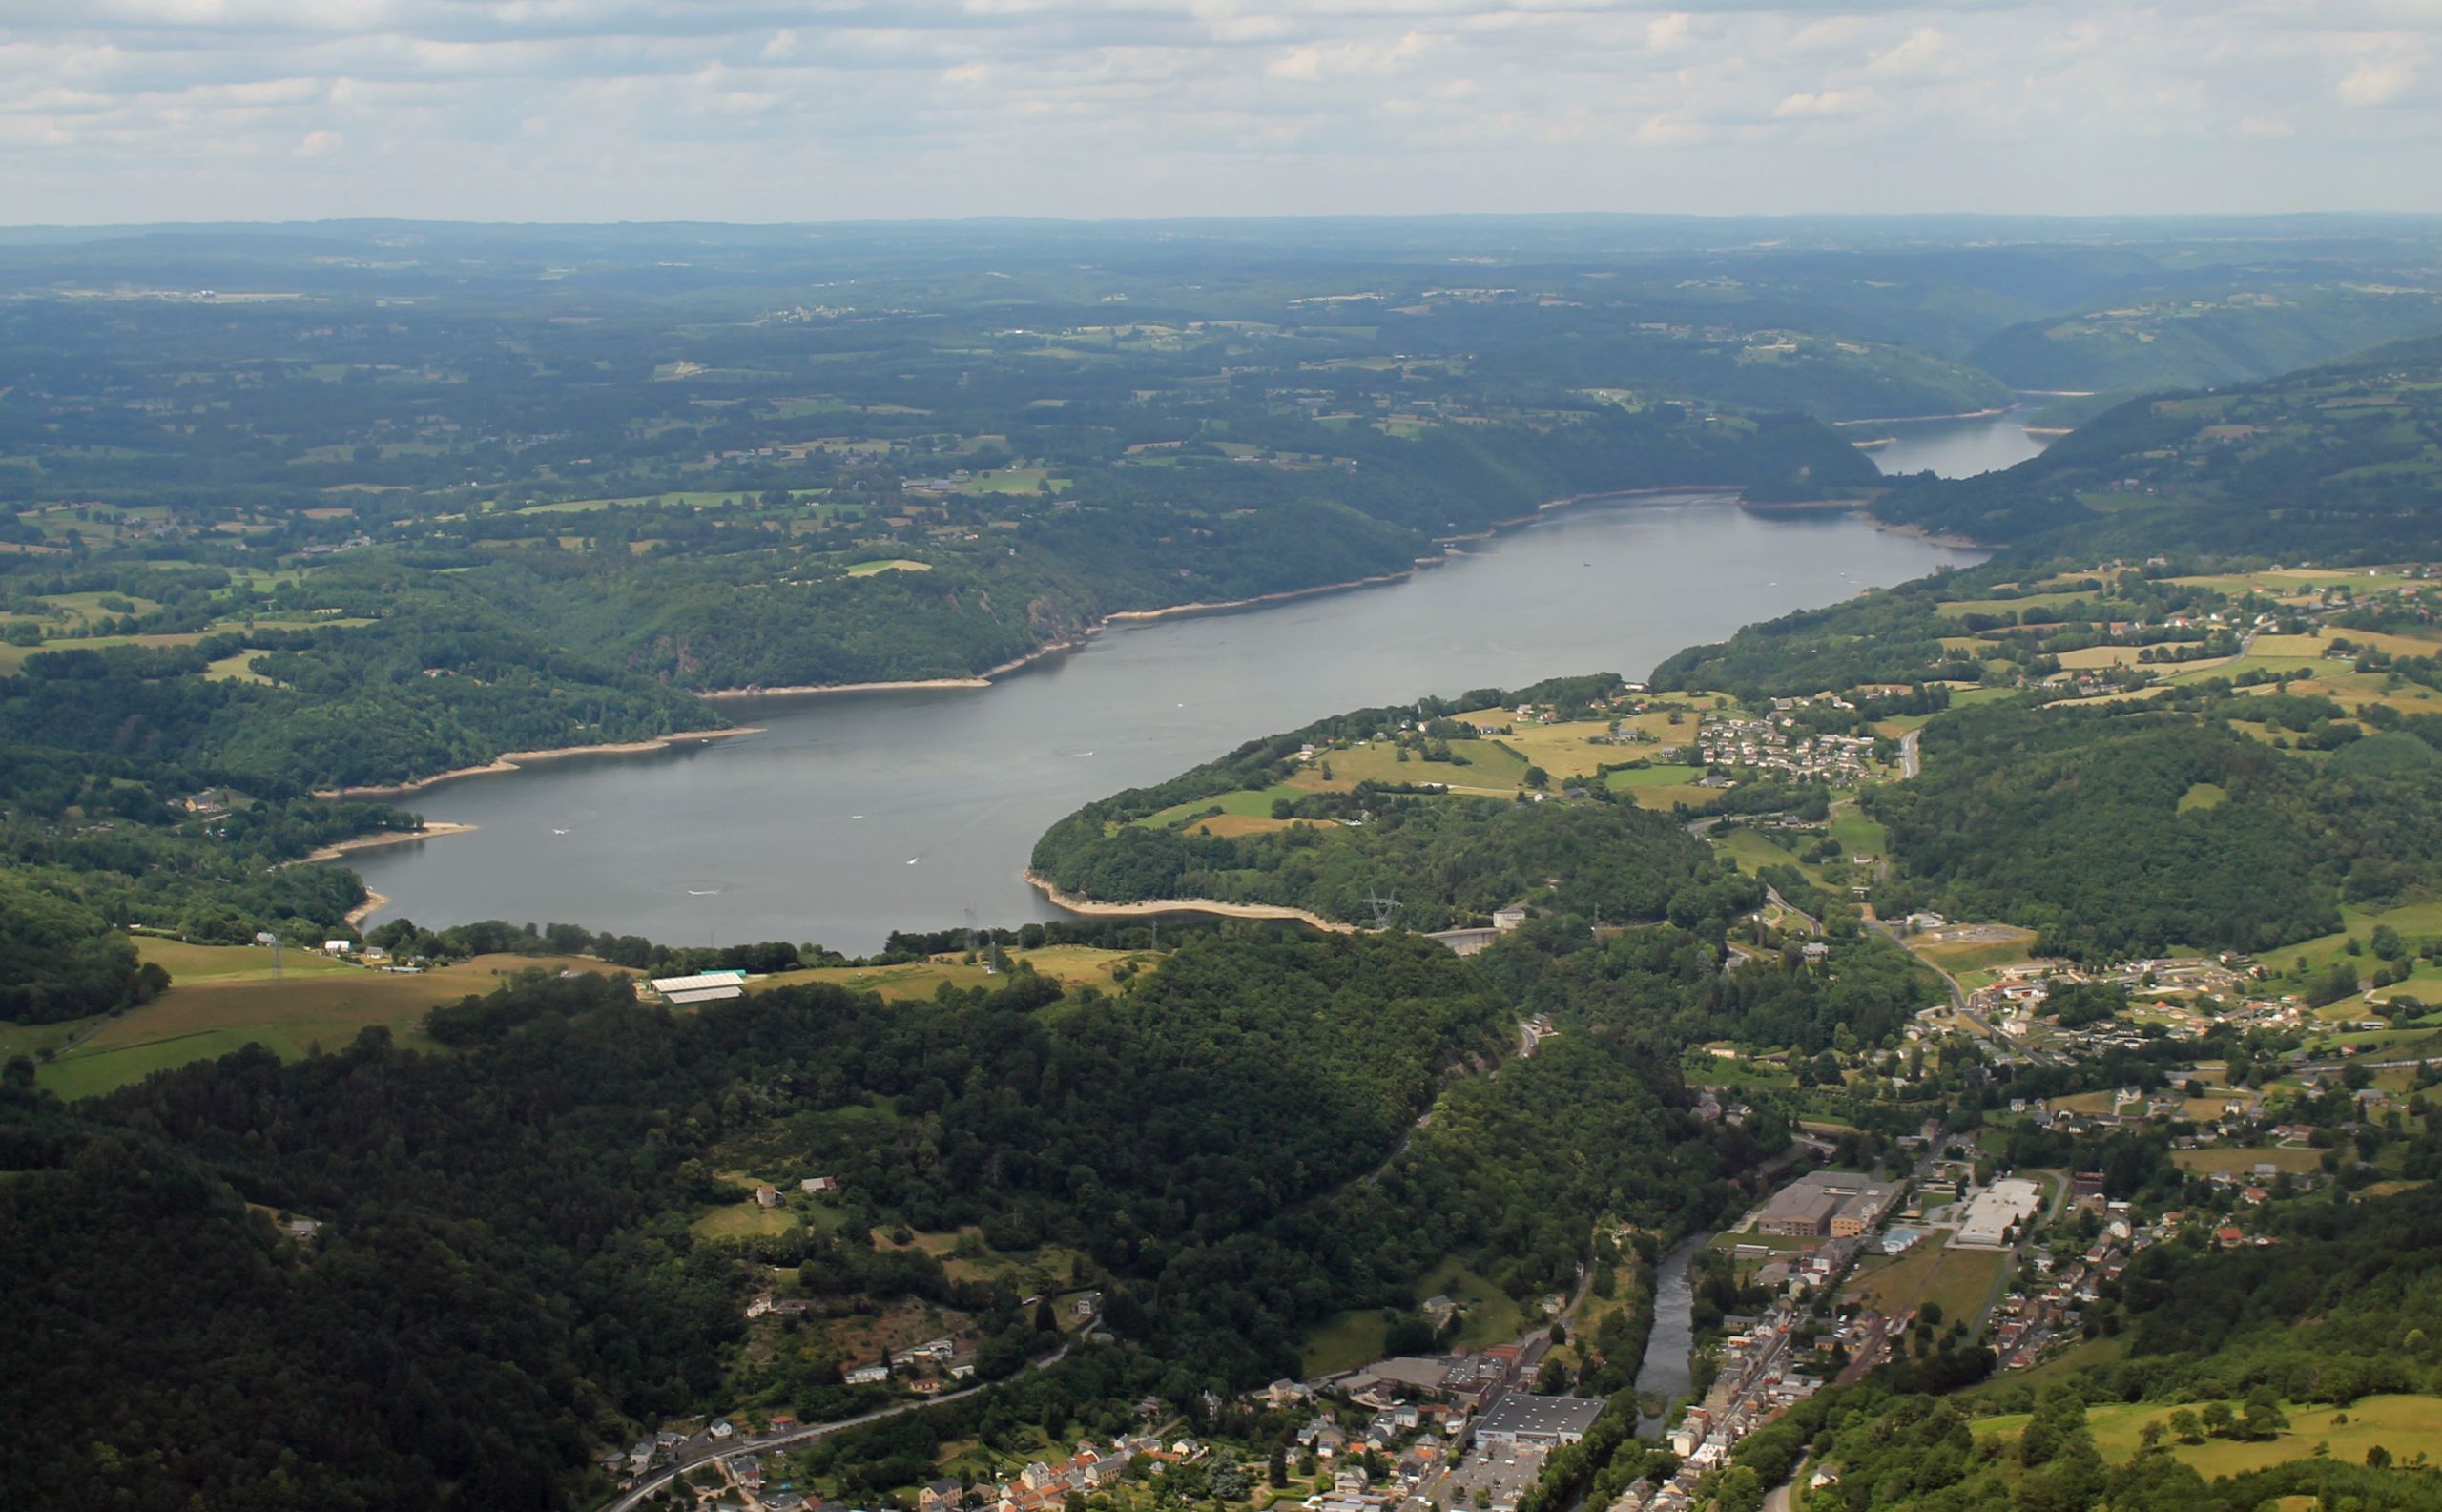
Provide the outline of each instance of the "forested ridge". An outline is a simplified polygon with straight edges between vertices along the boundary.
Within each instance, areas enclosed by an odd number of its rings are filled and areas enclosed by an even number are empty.
[[[711,1167],[769,1158],[838,1171],[866,1212],[918,1225],[977,1223],[1000,1245],[1072,1244],[1110,1273],[1128,1342],[1190,1381],[1237,1387],[1279,1374],[1297,1333],[1333,1310],[1390,1296],[1444,1253],[1475,1249],[1522,1294],[1565,1280],[1604,1211],[1663,1224],[1710,1215],[1737,1157],[1687,1119],[1684,1090],[1647,1058],[1593,1043],[1482,1078],[1510,1040],[1510,1010],[1460,961],[1415,937],[1311,939],[1255,936],[1193,942],[1125,993],[1070,995],[1032,975],[914,1009],[829,988],[791,988],[687,1016],[634,1005],[611,980],[535,978],[432,1018],[450,1053],[407,1053],[374,1030],[344,1050],[284,1067],[259,1049],[189,1067],[71,1110],[10,1080],[0,1191],[11,1274],[42,1277],[6,1315],[8,1415],[38,1450],[10,1457],[10,1499],[72,1508],[198,1491],[218,1505],[548,1506],[567,1494],[588,1445],[703,1400],[719,1384],[748,1283],[730,1248],[691,1235],[688,1216],[723,1194]],[[1453,1076],[1448,1126],[1420,1136],[1376,1184],[1352,1180],[1380,1165]],[[1592,1159],[1566,1189],[1547,1186],[1558,1140]],[[919,1255],[896,1285],[959,1295]],[[817,1245],[807,1263],[858,1276],[868,1262]],[[273,1232],[279,1211],[324,1221],[307,1242]],[[253,1361],[242,1396],[217,1388],[231,1360]],[[831,1400],[817,1377],[795,1386],[813,1411]],[[964,1301],[986,1315],[1014,1305],[983,1290]]]
[[[2179,391],[2129,400],[2080,425],[2039,455],[2009,468],[1956,481],[1925,476],[1896,481],[1873,506],[1882,519],[2028,549],[2031,560],[2048,554],[2204,552],[2237,557],[2361,563],[2433,556],[2442,538],[2442,413],[2432,385],[2442,371],[2442,337],[2425,336],[2383,345],[2341,361],[2228,388]]]

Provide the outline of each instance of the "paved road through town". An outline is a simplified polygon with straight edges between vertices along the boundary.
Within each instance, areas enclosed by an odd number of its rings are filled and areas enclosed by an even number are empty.
[[[728,1445],[707,1446],[661,1471],[647,1476],[602,1508],[602,1512],[632,1512],[645,1499],[660,1491],[684,1472],[742,1455],[792,1447],[914,1411],[922,1410],[977,1394],[989,1388],[983,1383],[954,1392],[900,1402],[855,1417],[742,1439]],[[1030,1362],[1021,1374],[1045,1368],[1066,1357],[1071,1345],[1066,1341],[1048,1355]],[[1079,1331],[1082,1335],[1099,1325],[1099,1315],[1087,1318]]]

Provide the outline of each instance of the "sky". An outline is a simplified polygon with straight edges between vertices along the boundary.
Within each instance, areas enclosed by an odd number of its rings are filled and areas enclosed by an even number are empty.
[[[2442,0],[1973,0],[1953,4],[1765,0],[1690,7],[1561,0],[0,0],[0,222],[22,224],[383,216],[489,220],[803,220],[1024,215],[1091,218],[1211,215],[1588,211],[1744,213],[1968,211],[2073,214],[2442,209]]]

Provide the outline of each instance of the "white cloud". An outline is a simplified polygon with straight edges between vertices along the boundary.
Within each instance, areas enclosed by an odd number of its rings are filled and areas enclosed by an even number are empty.
[[[1790,119],[1854,116],[1872,112],[1882,104],[1881,96],[1870,88],[1792,93],[1782,99],[1770,113],[1775,118]]]
[[[1742,0],[1702,8],[1674,0],[0,0],[0,217],[73,220],[342,213],[518,217],[771,217],[776,175],[820,182],[823,215],[1141,214],[1477,209],[2029,209],[2029,183],[2064,187],[2060,209],[2442,208],[2442,106],[2424,75],[2442,31],[2437,0]]]
[[[2414,81],[2415,72],[2407,62],[2393,58],[2364,60],[2342,79],[2338,87],[2338,95],[2343,102],[2351,106],[2377,106],[2390,103],[2404,93]]]

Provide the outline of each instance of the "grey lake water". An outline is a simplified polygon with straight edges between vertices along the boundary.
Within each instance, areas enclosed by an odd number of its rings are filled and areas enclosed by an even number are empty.
[[[389,904],[381,914],[434,927],[485,919],[571,922],[678,943],[790,940],[869,953],[894,929],[1014,924],[1062,916],[1021,880],[1035,839],[1083,802],[1169,777],[1251,739],[1347,709],[1606,669],[1640,678],[1668,653],[1756,621],[1979,557],[1834,514],[1753,515],[1718,496],[1687,495],[1578,505],[1399,582],[1252,609],[1120,627],[987,688],[819,695],[723,703],[725,715],[762,733],[647,756],[583,757],[443,783],[404,801],[431,818],[476,825],[474,831],[361,854],[350,862]]]
[[[1843,431],[1856,439],[1890,437],[1888,444],[1869,449],[1867,454],[1886,476],[1931,470],[1944,477],[1961,477],[2005,468],[2040,453],[2057,437],[2028,434],[2027,424],[2055,396],[2024,393],[2012,407],[1997,415],[1959,419],[1870,422],[1842,426]]]

